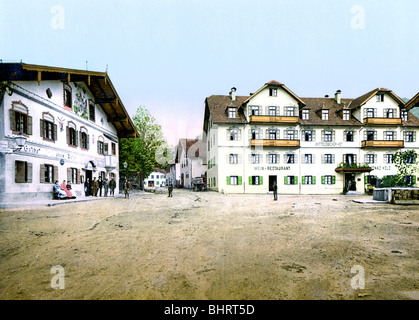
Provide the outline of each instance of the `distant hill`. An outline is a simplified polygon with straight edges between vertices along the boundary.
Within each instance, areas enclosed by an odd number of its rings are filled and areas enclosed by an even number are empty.
[[[414,107],[416,108],[411,109],[410,112],[411,113],[415,116],[419,118],[419,107]]]

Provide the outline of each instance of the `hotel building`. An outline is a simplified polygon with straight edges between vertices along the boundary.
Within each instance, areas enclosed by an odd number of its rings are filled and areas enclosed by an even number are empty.
[[[117,184],[116,195],[119,189],[118,139],[125,137],[137,137],[138,134],[128,114],[106,72],[98,72],[32,65],[21,63],[0,63],[0,203],[17,203],[23,199],[52,199],[53,184],[57,179],[61,185],[63,180],[70,181],[73,195],[77,197],[85,197],[84,185],[85,179],[115,178]]]
[[[419,144],[416,139],[419,131],[419,119],[409,111],[417,105],[417,97],[406,103],[389,89],[377,88],[355,99],[342,98],[340,89],[333,97],[315,98],[299,97],[283,84],[272,80],[250,96],[236,96],[236,88],[232,88],[230,95],[214,95],[206,98],[203,130],[205,135],[207,147],[207,187],[211,190],[228,193],[266,193],[272,190],[273,182],[277,184],[279,194],[338,194],[349,191],[365,192],[368,188],[375,185],[377,179],[398,173],[392,161],[396,151],[412,149],[419,153]],[[411,182],[416,183],[416,176],[408,176]]]

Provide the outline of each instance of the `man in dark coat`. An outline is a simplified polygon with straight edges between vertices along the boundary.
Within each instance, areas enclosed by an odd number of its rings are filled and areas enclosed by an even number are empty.
[[[116,182],[114,178],[113,177],[109,183],[110,191],[110,195],[114,196],[114,191],[116,187]]]
[[[274,201],[278,200],[277,199],[277,185],[275,181],[273,184]]]
[[[168,197],[172,197],[173,186],[172,183],[169,183],[168,190],[169,194]]]

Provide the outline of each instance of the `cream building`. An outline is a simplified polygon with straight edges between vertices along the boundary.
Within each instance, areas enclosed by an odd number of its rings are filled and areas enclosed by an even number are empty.
[[[337,194],[348,191],[365,192],[366,188],[375,184],[375,179],[397,173],[391,159],[397,150],[413,149],[419,152],[419,143],[415,140],[419,129],[419,120],[408,110],[415,105],[406,105],[393,91],[383,88],[377,88],[355,99],[343,99],[339,89],[334,97],[314,98],[300,98],[284,85],[272,80],[250,96],[236,96],[236,89],[233,87],[229,95],[213,95],[205,99],[204,131],[207,145],[207,187],[212,190],[229,193],[266,193],[272,190],[272,184],[277,183],[279,194]],[[406,177],[416,183],[416,176]]]
[[[23,199],[52,199],[53,184],[57,179],[61,185],[63,179],[72,183],[72,193],[77,197],[85,197],[84,185],[85,179],[114,178],[119,183],[118,139],[124,137],[136,137],[138,134],[106,72],[105,73],[16,63],[0,63],[0,203],[16,203]],[[22,137],[26,142],[19,147],[16,142]],[[114,193],[118,194],[118,184]]]

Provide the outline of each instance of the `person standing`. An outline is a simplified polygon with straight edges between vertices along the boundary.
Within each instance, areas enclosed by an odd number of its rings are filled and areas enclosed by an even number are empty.
[[[168,197],[172,197],[173,186],[171,182],[168,187],[168,191],[169,193]]]
[[[87,178],[84,184],[85,194],[86,197],[90,195],[90,180],[91,179]]]
[[[102,197],[102,193],[103,183],[102,177],[99,177],[98,182],[98,184],[99,196]]]
[[[130,184],[128,180],[126,178],[123,184],[123,189],[125,194],[125,198],[128,198],[129,199]]]
[[[274,197],[274,201],[277,201],[277,186],[276,182],[273,182],[273,189]]]
[[[109,183],[110,191],[110,195],[114,196],[114,191],[116,187],[116,182],[114,178],[112,177],[111,181]]]
[[[107,197],[109,184],[108,185],[108,180],[106,177],[103,183],[104,191],[104,197]]]
[[[96,177],[94,177],[92,182],[91,185],[91,195],[93,196],[97,196],[97,183],[98,183],[96,179]]]

